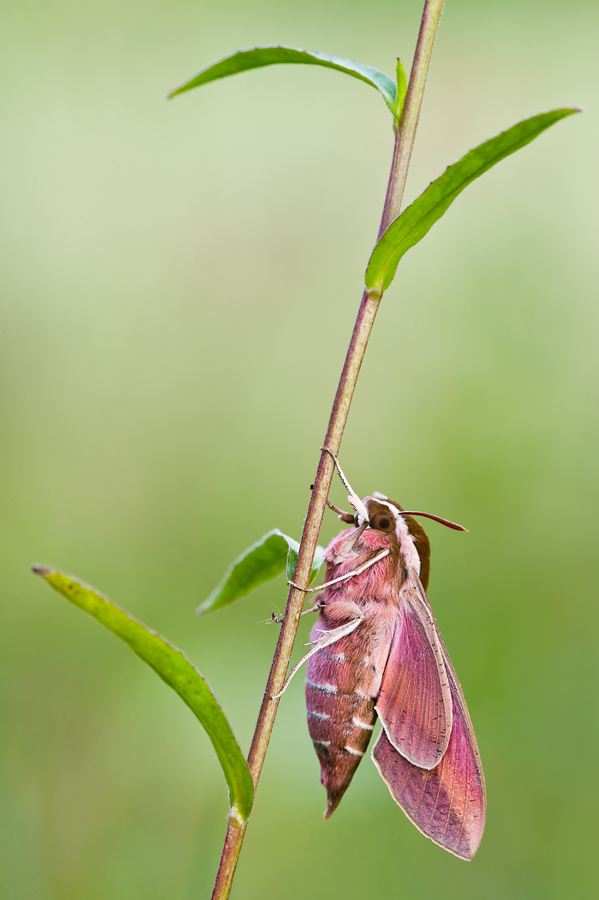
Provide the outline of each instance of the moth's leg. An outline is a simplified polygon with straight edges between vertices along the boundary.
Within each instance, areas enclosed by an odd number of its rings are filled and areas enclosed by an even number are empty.
[[[336,506],[326,499],[326,503],[329,508],[338,514],[338,517],[343,521],[348,524],[353,524],[355,521],[355,515],[353,514],[347,513]],[[314,484],[310,484],[310,490],[313,491],[315,486]]]
[[[351,572],[323,584],[315,588],[304,588],[292,581],[288,580],[289,585],[307,593],[316,592],[331,585],[347,580],[361,573],[387,556],[391,553],[391,549],[385,549],[375,557]]]
[[[360,625],[363,620],[361,616],[343,625],[329,631],[323,632],[323,636],[317,640],[312,648],[296,665],[292,670],[281,691],[275,695],[271,695],[271,699],[275,700],[280,698],[287,689],[292,679],[301,666],[316,653],[351,633]]]
[[[337,514],[339,519],[347,524],[354,524],[355,520],[355,516],[342,510],[338,507],[333,504],[327,499],[326,503],[329,508]]]
[[[322,598],[317,600],[317,602],[312,606],[308,608],[303,610],[300,615],[301,616],[321,611],[324,605]]]
[[[329,455],[332,457],[338,473],[344,485],[350,494],[354,496],[357,496],[353,490],[342,470],[337,457],[328,447],[324,446],[320,449],[330,454]]]
[[[342,470],[336,455],[327,447],[323,446],[322,450],[329,453],[333,460],[339,475],[344,485],[348,491],[348,500],[351,506],[355,509],[358,514],[359,519],[368,523],[369,519],[368,512],[360,499],[352,488]]]

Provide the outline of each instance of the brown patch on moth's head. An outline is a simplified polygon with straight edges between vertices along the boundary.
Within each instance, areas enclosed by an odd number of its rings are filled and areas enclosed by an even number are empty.
[[[430,572],[430,543],[425,531],[419,522],[413,517],[409,515],[404,515],[403,517],[407,525],[410,534],[414,540],[414,544],[419,555],[421,564],[420,579],[425,592],[428,586]],[[395,501],[387,499],[387,502],[394,506],[403,513],[403,507]]]
[[[369,517],[369,527],[387,534],[391,534],[395,533],[396,523],[395,517],[387,504],[383,503],[373,497],[366,497],[363,502],[367,510]]]

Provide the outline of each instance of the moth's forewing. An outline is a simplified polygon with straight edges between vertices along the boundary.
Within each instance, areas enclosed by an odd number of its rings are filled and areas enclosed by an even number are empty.
[[[461,688],[443,642],[439,635],[451,692],[453,712],[452,731],[447,749],[440,763],[434,768],[429,770],[413,765],[396,750],[382,730],[373,750],[373,759],[394,798],[415,825],[434,842],[463,859],[470,860],[477,851],[484,831],[486,812],[486,799],[484,779],[475,736]]]
[[[412,764],[431,770],[440,762],[448,746],[452,723],[452,701],[441,644],[438,638],[435,622],[416,574],[412,572],[400,591],[400,613],[376,704],[376,708],[390,743]]]

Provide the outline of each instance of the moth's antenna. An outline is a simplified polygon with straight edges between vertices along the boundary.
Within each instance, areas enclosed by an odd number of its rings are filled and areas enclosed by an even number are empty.
[[[423,516],[429,518],[452,529],[466,532],[469,530],[458,524],[444,518],[428,513],[416,511],[408,511],[400,509],[400,515]],[[399,508],[395,502],[389,501],[388,497],[380,492],[375,491],[372,496],[379,500],[390,502],[394,508]]]
[[[367,523],[369,522],[369,514],[361,500],[354,491],[346,478],[335,454],[327,447],[321,447],[322,450],[330,454],[334,462],[341,479],[348,492],[348,501],[350,504],[356,511],[362,520]]]
[[[456,523],[441,517],[423,512],[401,510],[400,515],[422,516],[431,519],[452,529],[466,532],[469,530]]]

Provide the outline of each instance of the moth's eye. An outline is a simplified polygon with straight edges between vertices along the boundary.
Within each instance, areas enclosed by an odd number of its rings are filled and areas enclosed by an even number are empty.
[[[390,533],[395,530],[396,524],[394,516],[388,513],[378,512],[373,517],[370,522],[370,527],[385,533]]]

